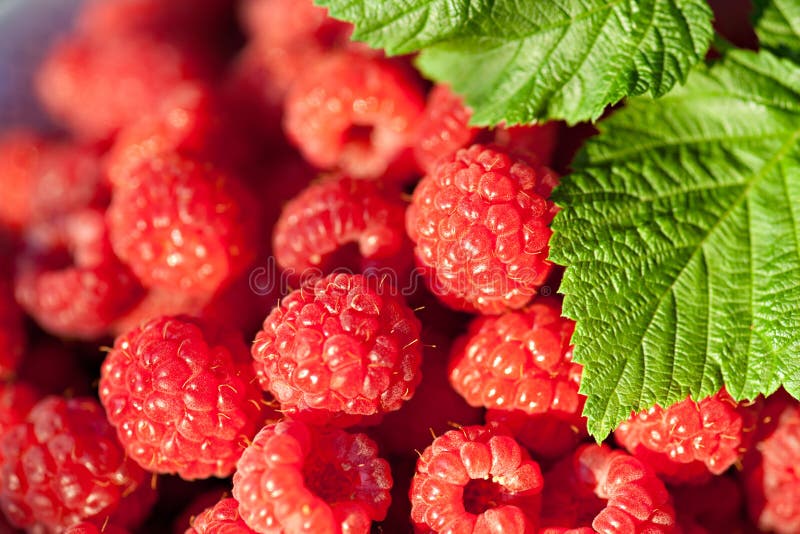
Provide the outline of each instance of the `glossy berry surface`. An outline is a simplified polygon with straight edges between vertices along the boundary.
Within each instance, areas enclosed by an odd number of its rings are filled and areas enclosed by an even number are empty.
[[[548,226],[557,209],[548,198],[557,181],[557,176],[546,167],[533,168],[524,161],[515,159],[500,149],[479,145],[473,145],[467,149],[459,150],[452,158],[440,160],[433,170],[420,181],[415,190],[406,221],[407,231],[414,242],[417,261],[428,273],[428,282],[430,289],[446,303],[456,308],[491,314],[524,307],[545,281],[552,265],[547,259],[548,245],[551,232]]]
[[[340,429],[309,426],[301,422],[289,420],[264,427],[245,451],[238,463],[233,482],[233,495],[239,502],[239,511],[246,524],[255,531],[264,534],[283,532],[313,532],[323,534],[354,533],[367,534],[372,521],[383,519],[389,506],[392,481],[388,462],[378,457],[377,446],[365,434],[350,434]]]
[[[454,532],[465,533],[500,532],[535,533],[537,528],[543,479],[539,466],[515,440],[492,426],[467,426],[444,434],[436,439],[420,456],[410,490],[412,508],[411,517],[417,532]]]
[[[124,505],[121,501],[141,483],[145,474],[133,461],[127,458],[104,414],[101,405],[91,398],[64,399],[56,397],[45,397],[31,410],[25,421],[6,429],[0,439],[0,505],[7,518],[18,527],[60,530],[86,519],[103,521]]]
[[[184,317],[160,317],[118,337],[103,364],[99,387],[101,400],[127,454],[147,470],[156,473],[173,473],[190,480],[213,476],[224,477],[231,474],[246,443],[255,433],[263,420],[261,398],[250,364],[246,346],[235,334],[215,325],[206,324]]]
[[[192,520],[190,528],[186,530],[185,534],[247,534],[255,532],[247,526],[241,517],[238,510],[239,504],[234,498],[223,498],[211,507],[206,509]]]
[[[252,346],[256,372],[262,387],[272,393],[280,404],[282,413],[327,422],[344,415],[344,420],[354,422],[352,416],[365,416],[396,410],[412,396],[421,378],[420,371],[422,352],[420,325],[413,312],[401,298],[393,293],[394,288],[371,277],[338,273],[327,276],[290,293],[267,317]]]
[[[639,414],[622,423],[615,432],[616,440],[632,454],[643,461],[670,482],[683,482],[702,481],[708,479],[709,474],[720,475],[741,459],[742,451],[747,447],[755,425],[755,414],[744,406],[740,407],[724,390],[697,402],[687,398],[665,410],[657,406]]]
[[[375,182],[340,176],[313,183],[284,207],[273,233],[273,249],[277,262],[282,268],[291,270],[299,280],[308,269],[317,268],[325,272],[344,265],[361,266],[363,260],[388,260],[400,252],[406,240],[403,228],[405,206],[398,198],[385,191]],[[346,257],[345,248],[349,243],[358,246],[358,257]]]

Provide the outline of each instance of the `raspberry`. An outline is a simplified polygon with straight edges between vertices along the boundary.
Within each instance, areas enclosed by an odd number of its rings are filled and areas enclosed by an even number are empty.
[[[450,431],[439,437],[421,454],[409,493],[412,505],[411,517],[417,532],[446,532],[459,533],[498,532],[535,533],[537,526],[543,481],[539,466],[515,440],[492,426],[471,426]]]
[[[140,327],[117,338],[102,367],[99,388],[100,399],[129,456],[147,470],[157,473],[174,473],[187,480],[230,475],[247,439],[254,435],[263,419],[260,393],[255,385],[246,347],[236,335],[214,325],[204,324],[186,317],[162,317],[148,322]]]
[[[89,209],[75,212],[32,229],[28,237],[28,251],[21,261],[15,284],[16,297],[21,306],[45,329],[57,335],[79,338],[92,339],[105,333],[113,321],[132,307],[141,297],[141,288],[128,270],[114,255],[108,242],[103,214],[95,210]]]
[[[255,531],[264,534],[281,532],[348,533],[368,533],[372,522],[383,519],[390,504],[390,490],[392,483],[389,464],[377,456],[377,447],[365,434],[351,434],[335,428],[316,428],[297,421],[290,420],[264,427],[243,454],[237,465],[233,480],[233,495],[239,502],[239,511],[246,524]]]
[[[7,281],[0,277],[0,379],[4,379],[14,374],[20,363],[26,343],[26,338],[23,321],[23,315],[14,298],[12,287]]]
[[[7,429],[0,437],[0,505],[7,518],[17,527],[31,529],[42,526],[49,531],[60,531],[73,524],[86,520],[102,524],[116,509],[125,507],[124,498],[136,489],[144,477],[144,472],[132,461],[126,457],[103,413],[101,406],[91,398],[64,399],[57,397],[45,397],[28,414],[27,421]]]
[[[460,149],[470,144],[477,136],[481,129],[468,126],[471,113],[464,105],[461,98],[444,85],[438,85],[429,93],[424,113],[419,122],[418,135],[414,147],[414,155],[421,168],[427,172],[431,171],[438,160],[442,158],[450,158]]]
[[[101,176],[99,161],[94,151],[65,142],[52,141],[23,130],[12,130],[0,137],[0,185],[6,197],[0,207],[0,223],[15,229],[92,205],[104,194],[99,185]]]
[[[400,252],[405,242],[403,227],[405,208],[403,203],[384,192],[376,182],[361,180],[340,176],[318,182],[312,184],[285,206],[273,233],[273,250],[278,263],[283,268],[292,271],[297,279],[302,279],[302,275],[309,269],[316,268],[326,273],[343,266],[360,269],[358,258],[345,257],[347,244],[356,244],[362,258],[372,260],[390,259],[385,263],[390,266],[397,265],[397,258],[391,258]]]
[[[561,532],[590,527],[600,534],[632,533],[670,533],[676,530],[675,514],[670,497],[664,485],[647,466],[635,458],[621,451],[612,451],[608,446],[584,445],[572,455],[561,461],[545,474],[545,490],[542,502],[542,523],[544,527],[540,532],[544,534],[553,534]]]
[[[433,171],[422,179],[416,188],[407,214],[406,225],[409,235],[416,244],[415,250],[418,262],[426,269],[431,291],[454,308],[493,314],[525,306],[548,276],[552,264],[547,260],[548,244],[551,232],[548,226],[556,211],[555,205],[547,198],[557,182],[557,176],[546,167],[534,168],[523,161],[514,159],[498,148],[473,145],[457,152],[453,158],[440,161]]]
[[[578,419],[583,407],[583,397],[578,394],[582,367],[572,362],[571,336],[575,326],[571,320],[561,317],[561,304],[555,299],[538,299],[525,309],[498,316],[480,317],[471,323],[468,333],[455,343],[450,362],[450,381],[454,388],[473,406],[510,410],[520,410],[529,414],[559,413]]]
[[[80,36],[73,36],[58,43],[40,68],[36,81],[36,90],[43,104],[55,118],[79,136],[90,139],[107,139],[122,127],[155,110],[170,89],[182,81],[209,78],[213,68],[211,56],[202,54],[198,48],[186,43],[161,41],[144,35],[126,35],[117,37],[98,36],[94,39]]]
[[[332,274],[291,293],[267,316],[252,346],[256,372],[262,387],[270,391],[281,404],[281,411],[294,416],[311,417],[317,421],[329,421],[345,415],[361,416],[397,410],[404,401],[411,398],[421,378],[419,370],[421,362],[420,324],[413,312],[398,295],[393,294],[394,288],[362,275]],[[356,422],[360,418],[346,417],[348,423]]]
[[[248,220],[247,198],[233,179],[212,167],[187,158],[172,155],[150,159],[131,173],[131,182],[115,188],[107,215],[112,246],[119,257],[128,264],[145,286],[178,289],[186,293],[211,294],[249,263],[253,238]]]
[[[402,152],[413,144],[415,133],[414,129],[423,108],[422,95],[414,81],[387,61],[358,54],[341,52],[329,54],[303,73],[296,81],[290,90],[285,103],[284,129],[290,141],[296,145],[309,162],[321,168],[338,168],[356,178],[378,178]]]
[[[93,523],[83,522],[82,523],[76,524],[66,529],[65,534],[128,534],[128,531],[120,527],[113,525],[106,525],[99,527]]]
[[[493,423],[501,426],[536,457],[545,460],[555,460],[571,452],[587,437],[586,420],[578,414],[571,415],[557,412],[548,412],[541,414],[528,414],[519,410],[487,409],[485,419],[487,423]]]
[[[211,507],[204,511],[193,520],[189,529],[187,529],[185,534],[245,534],[254,533],[241,518],[238,510],[239,502],[232,498],[224,498]]]
[[[224,168],[233,168],[253,156],[246,154],[248,145],[234,135],[234,125],[228,121],[221,98],[208,88],[196,83],[186,83],[176,87],[164,101],[157,111],[133,123],[121,130],[107,158],[108,175],[111,182],[116,185],[124,185],[128,182],[136,181],[134,174],[139,166],[155,157],[176,153],[199,160],[208,161]]]
[[[744,479],[750,517],[765,531],[773,531],[779,534],[787,534],[800,532],[800,405],[794,400],[777,395],[768,400],[764,412],[764,430],[758,432],[762,437],[745,460]]]
[[[0,382],[0,436],[11,427],[17,424],[25,422],[30,411],[35,405],[40,398],[38,392],[30,385],[24,382]]]
[[[615,433],[617,442],[635,456],[646,463],[664,479],[673,483],[705,482],[710,474],[718,475],[724,472],[741,458],[742,453],[749,443],[755,424],[755,418],[751,408],[741,407],[723,390],[698,402],[688,398],[666,409],[656,406],[633,417],[619,426]]]
[[[520,157],[525,157],[544,165],[551,166],[559,140],[562,124],[557,122],[546,122],[548,123],[509,127],[498,127],[494,133],[494,142],[498,145],[504,147],[508,152]]]

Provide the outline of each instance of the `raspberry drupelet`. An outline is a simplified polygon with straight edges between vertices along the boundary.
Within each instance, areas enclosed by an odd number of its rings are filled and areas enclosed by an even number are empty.
[[[124,498],[134,492],[145,477],[144,471],[126,456],[104,414],[101,406],[91,398],[66,399],[58,397],[46,397],[33,407],[26,420],[5,430],[0,438],[0,505],[7,518],[17,527],[29,529],[43,528],[47,531],[63,531],[66,527],[85,520],[101,524],[118,510],[125,507]]]
[[[551,231],[548,226],[556,212],[556,206],[548,199],[559,178],[547,167],[533,167],[523,160],[514,158],[499,148],[477,144],[459,151],[451,158],[442,160],[418,184],[407,212],[406,223],[408,234],[415,243],[416,260],[426,271],[428,284],[432,292],[452,308],[495,314],[524,307],[537,292],[548,276],[552,264],[546,259]]]
[[[142,288],[129,270],[114,254],[108,241],[107,230],[103,212],[86,208],[29,228],[26,238],[26,249],[19,262],[15,284],[16,301],[46,330],[60,336],[85,339],[93,339],[106,333],[114,321],[133,307],[142,296]]]
[[[370,276],[336,273],[310,283],[286,296],[267,317],[252,346],[255,369],[262,388],[271,392],[281,406],[281,411],[295,417],[345,426],[359,422],[362,417],[399,409],[403,402],[411,398],[421,379],[422,344],[420,340],[420,324],[412,311],[392,286]]]
[[[420,167],[427,172],[431,171],[438,160],[451,157],[458,150],[472,143],[480,132],[479,128],[469,126],[471,113],[464,105],[461,98],[444,85],[437,85],[432,89],[427,98],[426,106],[420,121],[414,148],[414,155]]]
[[[762,418],[762,422],[758,441],[745,459],[743,474],[749,514],[752,519],[762,530],[775,532],[779,534],[791,534],[800,532],[800,404],[786,395],[779,393],[768,399]]]
[[[288,420],[262,428],[240,459],[233,480],[233,495],[239,502],[239,511],[244,522],[255,531],[262,534],[276,534],[286,532],[312,532],[316,534],[367,534],[373,521],[381,521],[389,508],[392,480],[389,463],[378,457],[377,445],[364,434],[352,434],[333,427],[313,427],[299,421]]]
[[[302,74],[291,87],[285,102],[284,129],[290,141],[295,144],[309,162],[323,169],[339,169],[356,178],[378,178],[402,152],[412,146],[416,134],[415,127],[423,108],[423,96],[415,81],[410,79],[406,73],[388,61],[355,53],[340,52],[328,54]]]
[[[635,456],[647,464],[666,481],[672,483],[701,483],[707,481],[711,474],[720,475],[742,458],[742,453],[749,446],[756,421],[756,408],[752,406],[738,405],[724,389],[716,394],[696,402],[688,398],[665,409],[656,406],[639,414],[620,424],[614,434],[617,442]]]
[[[256,532],[249,528],[241,517],[238,509],[239,505],[238,501],[233,498],[223,498],[194,518],[191,523],[191,527],[186,530],[185,534],[249,534]]]
[[[334,176],[311,184],[285,206],[273,232],[273,250],[279,266],[292,271],[295,279],[302,279],[302,274],[313,267],[327,273],[338,267],[346,267],[361,270],[367,260],[386,261],[388,267],[394,267],[398,262],[396,256],[409,245],[403,228],[405,205],[397,195],[393,196],[383,189],[378,182],[354,179],[344,176]],[[345,251],[348,244],[358,245],[358,252],[348,256]]]
[[[467,426],[457,430],[452,430],[437,438],[420,456],[410,490],[412,507],[411,516],[416,532],[441,532],[465,534],[491,532],[530,534],[537,532],[543,478],[539,466],[515,440],[493,426]]]
[[[262,396],[255,381],[246,347],[238,335],[218,325],[208,324],[186,317],[163,317],[154,319],[118,338],[103,363],[99,387],[100,398],[127,454],[147,470],[155,473],[176,474],[187,480],[229,476],[247,442],[263,423]]]
[[[567,532],[597,532],[601,534],[638,533],[664,534],[676,532],[676,519],[670,495],[662,482],[651,469],[637,459],[622,451],[612,450],[607,445],[583,445],[572,455],[562,460],[545,474],[545,489],[542,499],[542,525],[541,534],[561,534]]]
[[[111,242],[115,252],[133,271],[146,287],[176,288],[185,293],[211,294],[247,266],[253,250],[252,218],[249,214],[249,199],[234,178],[210,165],[174,154],[168,154],[148,160],[129,174],[131,179],[125,184],[115,187],[107,214]]]

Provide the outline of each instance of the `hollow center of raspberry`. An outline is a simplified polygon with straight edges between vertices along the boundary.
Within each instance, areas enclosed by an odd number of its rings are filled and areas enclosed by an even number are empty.
[[[369,147],[372,141],[373,127],[368,125],[363,125],[353,124],[345,131],[343,140],[345,144],[352,145],[357,145],[365,147]]]
[[[467,512],[477,515],[503,504],[506,496],[506,492],[502,486],[490,480],[474,479],[469,481],[464,489],[463,498],[464,505]]]
[[[330,503],[354,500],[356,483],[354,470],[345,471],[335,459],[328,461],[319,458],[318,461],[307,462],[304,468],[304,479],[309,490],[326,502]]]
[[[326,271],[335,269],[340,272],[351,273],[359,273],[362,269],[362,259],[359,248],[358,243],[354,242],[348,242],[340,245],[333,251],[324,257],[322,263],[321,268]]]

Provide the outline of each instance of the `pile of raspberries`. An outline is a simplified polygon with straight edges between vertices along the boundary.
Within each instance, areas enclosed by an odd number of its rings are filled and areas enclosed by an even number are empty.
[[[0,531],[41,533],[334,534],[388,533],[515,534],[800,532],[800,405],[782,392],[752,403],[737,403],[725,392],[631,415],[603,445],[589,438],[582,413],[581,366],[572,361],[574,323],[562,316],[557,290],[562,272],[548,260],[551,221],[558,209],[549,197],[590,128],[555,124],[480,129],[469,126],[470,110],[446,86],[433,86],[416,72],[409,57],[391,58],[349,40],[351,28],[305,0],[89,0],[43,61],[33,83],[52,129],[6,126],[0,134],[0,432]]]

